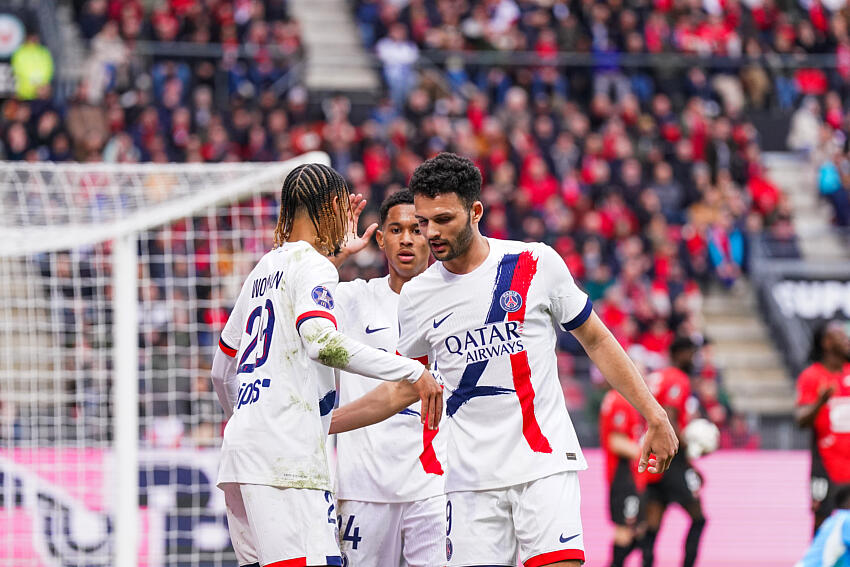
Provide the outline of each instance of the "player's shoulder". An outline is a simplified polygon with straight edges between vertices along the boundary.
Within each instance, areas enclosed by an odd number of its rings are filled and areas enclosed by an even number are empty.
[[[507,253],[513,253],[530,252],[536,257],[543,255],[547,255],[551,252],[554,253],[553,249],[545,243],[533,241],[529,242],[525,241],[492,239],[488,239],[490,243],[502,249]]]
[[[358,278],[350,281],[340,282],[337,287],[337,295],[341,297],[344,296],[353,296],[365,290],[367,285],[367,281],[360,278]]]
[[[366,280],[359,278],[345,282],[340,282],[337,287],[337,296],[352,301],[362,301],[366,298],[383,296],[389,289],[387,281],[387,276]]]
[[[815,389],[828,377],[828,373],[821,363],[816,362],[805,368],[800,374],[796,383],[796,389],[800,391],[808,389]]]
[[[815,380],[819,378],[824,374],[824,370],[823,366],[819,362],[815,362],[804,369],[800,374],[797,381]]]
[[[401,296],[405,298],[409,298],[432,292],[434,288],[440,286],[444,281],[443,274],[440,262],[434,262],[424,271],[404,284],[401,290]]]

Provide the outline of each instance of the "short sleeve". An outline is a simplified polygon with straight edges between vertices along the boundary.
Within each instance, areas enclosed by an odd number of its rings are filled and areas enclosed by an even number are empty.
[[[589,317],[592,311],[592,303],[588,296],[577,286],[564,261],[550,246],[542,245],[540,254],[541,266],[545,274],[545,283],[549,298],[550,309],[553,320],[566,331],[571,331],[582,325]]]
[[[408,294],[404,292],[408,289],[403,287],[399,300],[398,312],[399,330],[398,354],[409,358],[416,359],[426,364],[430,347],[424,334],[424,327],[420,326],[416,319],[416,314],[414,306]]]
[[[245,290],[247,286],[243,285],[236,302],[221,333],[219,343],[219,347],[223,353],[232,358],[236,356],[239,348],[242,336],[242,329],[245,322],[245,308],[247,301]]]
[[[347,327],[351,324],[351,317],[353,305],[350,304],[354,300],[355,292],[356,281],[344,282],[339,283],[336,289],[335,296],[336,303],[334,308],[337,325],[337,329],[342,332],[345,332]]]
[[[292,268],[292,274],[295,285],[289,288],[296,318],[295,322],[296,330],[305,321],[312,318],[319,317],[328,319],[337,327],[336,312],[336,301],[334,297],[338,283],[338,272],[331,262],[311,248]]]
[[[802,406],[811,404],[817,401],[818,395],[818,381],[816,373],[811,371],[811,367],[803,371],[800,375],[796,384],[797,396],[797,405]]]

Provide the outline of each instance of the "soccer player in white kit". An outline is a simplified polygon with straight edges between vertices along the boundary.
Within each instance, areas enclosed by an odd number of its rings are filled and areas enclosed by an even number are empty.
[[[420,423],[420,408],[418,402],[386,420],[372,426],[337,435],[337,492],[341,551],[351,567],[435,567],[445,563],[445,504],[443,472],[440,456],[445,454],[439,442],[444,438]],[[413,196],[407,189],[388,196],[380,207],[380,230],[376,233],[377,242],[387,257],[389,275],[367,281],[357,280],[338,284],[336,295],[339,327],[346,335],[371,346],[395,353],[398,340],[397,303],[402,286],[427,268],[430,255],[428,243],[421,233],[414,213]],[[347,404],[371,392],[380,384],[376,381],[343,372],[339,384],[340,406]]]
[[[222,334],[211,374],[224,410],[233,410],[224,432],[218,484],[225,494],[231,539],[240,565],[283,567],[330,566],[342,565],[337,539],[335,506],[325,448],[335,392],[333,367],[384,380],[409,380],[417,391],[433,427],[442,410],[441,388],[419,362],[362,345],[337,331],[335,291],[339,275],[328,257],[338,251],[346,236],[350,220],[349,197],[345,182],[337,172],[318,163],[295,167],[282,186],[280,218],[275,233],[275,248],[261,259],[246,280]]]
[[[548,565],[577,566],[585,561],[577,471],[587,466],[565,406],[558,377],[555,352],[556,325],[573,333],[611,384],[642,414],[649,425],[638,470],[664,471],[677,450],[677,439],[664,410],[653,398],[637,370],[613,336],[593,312],[589,299],[576,285],[562,259],[547,245],[484,238],[477,226],[483,214],[480,173],[470,160],[444,152],[417,167],[409,184],[415,198],[415,213],[437,262],[403,287],[399,301],[399,354],[413,358],[427,356],[443,377],[448,397],[441,434],[448,433],[446,555],[449,566],[515,566],[518,557],[526,567]]]

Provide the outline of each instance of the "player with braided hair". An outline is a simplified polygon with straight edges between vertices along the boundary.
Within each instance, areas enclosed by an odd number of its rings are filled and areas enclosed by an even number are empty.
[[[296,168],[287,176],[281,195],[281,203],[279,219],[274,234],[274,247],[280,247],[290,238],[298,212],[306,213],[317,233],[316,247],[321,252],[328,256],[338,253],[347,233],[351,210],[349,196],[344,179],[331,168],[320,164],[306,164]],[[340,211],[334,211],[334,202],[345,209]]]
[[[344,179],[334,169],[318,164],[307,164],[292,170],[282,186],[280,218],[275,231],[275,247],[261,259],[246,280],[222,334],[212,367],[212,380],[227,417],[218,482],[225,495],[231,537],[240,566],[306,567],[342,565],[337,539],[335,506],[325,448],[335,396],[335,371],[341,370],[380,380],[407,381],[398,387],[415,390],[422,404],[422,422],[435,429],[442,410],[441,388],[421,363],[363,345],[337,331],[334,296],[339,276],[329,257],[339,251],[349,236],[349,226],[363,208],[362,198],[349,196]]]

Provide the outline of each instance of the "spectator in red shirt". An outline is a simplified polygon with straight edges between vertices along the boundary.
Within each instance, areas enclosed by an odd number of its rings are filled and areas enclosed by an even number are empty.
[[[813,363],[800,374],[797,384],[797,405],[795,416],[798,426],[812,429],[812,456],[811,479],[812,509],[814,513],[814,532],[831,513],[835,505],[834,500],[835,492],[843,485],[850,485],[850,338],[844,325],[837,321],[831,321],[820,327],[814,334],[810,359]]]

